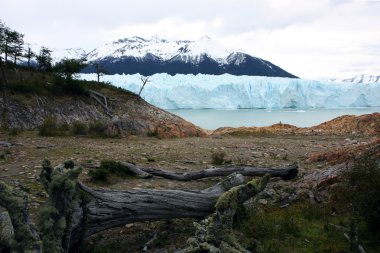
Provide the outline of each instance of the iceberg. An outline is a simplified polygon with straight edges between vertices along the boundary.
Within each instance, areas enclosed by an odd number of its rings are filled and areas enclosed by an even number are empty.
[[[254,108],[279,109],[292,108],[292,109],[321,108],[375,107],[380,107],[380,85],[376,83],[349,83],[274,77],[250,76],[236,76],[228,74],[218,75],[188,75],[178,74],[174,76],[162,73],[149,76],[149,81],[140,95],[151,104],[164,109],[231,109]],[[138,93],[141,85],[140,74],[126,75],[102,75],[102,80],[116,86]],[[77,78],[85,80],[96,80],[96,74],[80,74]]]

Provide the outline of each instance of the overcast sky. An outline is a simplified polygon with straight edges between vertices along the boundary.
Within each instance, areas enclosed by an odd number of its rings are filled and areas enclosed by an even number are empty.
[[[9,26],[25,34],[25,41],[45,45],[52,48],[63,48],[80,47],[90,50],[104,43],[131,36],[149,37],[155,35],[169,39],[188,39],[195,40],[207,35],[230,47],[241,49],[271,62],[298,76],[311,79],[317,79],[335,77],[345,78],[361,73],[380,74],[380,0],[224,0],[97,0],[0,0],[0,19]]]

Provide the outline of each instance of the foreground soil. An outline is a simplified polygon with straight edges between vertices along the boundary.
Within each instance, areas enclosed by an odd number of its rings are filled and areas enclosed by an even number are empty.
[[[11,185],[22,185],[30,194],[32,219],[36,221],[36,212],[46,200],[46,195],[37,179],[41,168],[41,162],[45,159],[49,159],[54,166],[70,159],[83,166],[84,169],[80,180],[93,187],[104,187],[121,190],[136,188],[177,189],[201,189],[206,188],[218,182],[222,178],[216,178],[187,182],[180,182],[157,178],[143,179],[113,177],[106,183],[95,183],[90,181],[88,174],[90,167],[97,164],[102,160],[116,160],[133,162],[142,166],[158,167],[179,172],[183,172],[213,167],[211,159],[212,152],[219,151],[225,152],[227,162],[234,164],[244,164],[265,167],[278,167],[296,162],[300,165],[300,177],[314,171],[323,170],[326,166],[326,162],[322,159],[310,160],[311,154],[324,153],[343,148],[359,147],[375,141],[378,137],[362,137],[347,135],[291,135],[261,136],[257,134],[253,136],[213,136],[202,138],[163,139],[134,137],[114,139],[101,139],[82,137],[39,137],[36,132],[24,132],[16,136],[1,134],[0,139],[4,143],[0,149],[1,156],[0,165],[0,179]],[[128,224],[124,227],[110,230],[95,236],[89,240],[90,245],[96,245],[97,252],[140,252],[144,244],[152,237],[155,232],[159,231],[159,238],[150,252],[154,252],[164,248],[170,251],[185,245],[185,241],[194,231],[192,224],[193,220],[187,219],[181,219],[168,222],[159,222],[132,224]]]

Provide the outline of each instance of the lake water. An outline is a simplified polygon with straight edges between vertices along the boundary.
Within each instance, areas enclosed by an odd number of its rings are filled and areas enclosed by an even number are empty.
[[[354,108],[332,109],[306,109],[302,110],[298,109],[293,110],[291,109],[276,110],[262,109],[236,109],[230,110],[220,109],[187,109],[167,110],[203,128],[211,130],[221,127],[260,126],[266,126],[281,122],[301,127],[308,127],[313,126],[343,115],[359,115],[380,112],[380,107],[367,107],[365,108]]]

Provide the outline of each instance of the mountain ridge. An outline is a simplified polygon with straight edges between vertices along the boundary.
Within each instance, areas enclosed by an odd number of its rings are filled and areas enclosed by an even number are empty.
[[[218,75],[227,73],[236,75],[268,76],[297,78],[296,76],[288,72],[266,60],[251,55],[244,51],[224,47],[221,43],[207,36],[195,41],[187,40],[169,40],[154,36],[149,39],[136,36],[122,39],[109,43],[105,44],[89,52],[85,56],[90,64],[83,72],[92,74],[95,70],[91,63],[100,63],[107,70],[108,74],[134,74],[139,73],[143,75],[150,75],[158,73],[167,73],[171,75],[180,74],[211,74]]]

